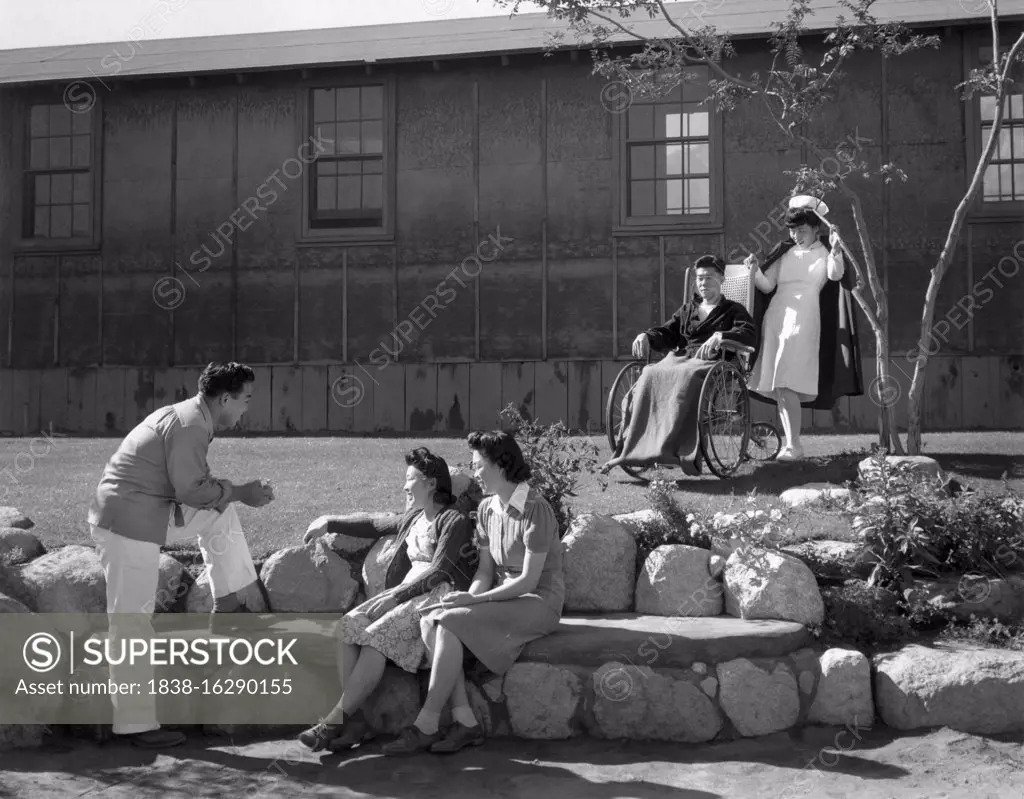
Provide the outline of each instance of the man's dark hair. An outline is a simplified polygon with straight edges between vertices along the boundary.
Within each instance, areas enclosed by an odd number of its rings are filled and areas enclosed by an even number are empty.
[[[784,220],[784,225],[788,228],[794,228],[806,224],[813,228],[822,226],[823,222],[817,214],[805,208],[794,208],[787,210]]]
[[[695,261],[694,266],[695,270],[703,268],[713,269],[724,277],[725,271],[725,263],[720,257],[708,254],[700,257]]]
[[[207,397],[216,397],[226,391],[236,398],[246,383],[255,382],[255,373],[251,367],[237,362],[211,362],[205,367],[198,380],[198,389],[201,394]]]
[[[506,480],[517,483],[527,481],[531,476],[531,471],[515,438],[507,432],[496,430],[489,432],[472,432],[467,438],[470,449],[478,452],[500,468]]]

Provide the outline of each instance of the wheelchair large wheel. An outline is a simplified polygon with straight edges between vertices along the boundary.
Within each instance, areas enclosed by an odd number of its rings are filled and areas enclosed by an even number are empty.
[[[701,390],[698,409],[698,429],[702,455],[712,473],[721,478],[731,476],[745,459],[750,435],[750,405],[749,394],[742,372],[730,362],[722,361],[713,366],[705,378]]]
[[[644,361],[635,360],[628,363],[620,370],[613,383],[607,399],[605,425],[609,443],[613,456],[617,449],[624,432],[625,420],[623,410],[626,398],[631,393],[639,378],[645,365]],[[650,470],[643,467],[620,465],[621,469],[635,479],[647,482],[644,473]]]

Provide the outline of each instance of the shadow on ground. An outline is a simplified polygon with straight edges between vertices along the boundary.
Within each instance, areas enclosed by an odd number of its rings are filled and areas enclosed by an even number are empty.
[[[47,772],[88,779],[108,796],[146,796],[255,795],[313,794],[344,795],[347,788],[361,795],[424,799],[435,797],[557,796],[561,799],[619,799],[623,797],[705,799],[728,796],[773,796],[790,784],[798,784],[812,769],[868,781],[897,780],[909,774],[903,767],[873,760],[867,753],[890,744],[898,735],[884,728],[856,733],[842,728],[809,727],[768,736],[706,745],[684,745],[662,742],[602,741],[586,738],[556,741],[489,740],[484,747],[450,756],[423,754],[407,758],[385,758],[375,741],[347,754],[311,754],[291,740],[252,739],[230,743],[225,739],[192,735],[185,746],[156,753],[140,751],[120,742],[98,745],[78,740],[60,739],[41,749],[22,752],[3,765],[7,774]],[[687,773],[707,775],[710,769],[722,783],[723,793],[686,788]],[[784,770],[771,780],[779,789],[763,792],[764,775],[754,764]]]

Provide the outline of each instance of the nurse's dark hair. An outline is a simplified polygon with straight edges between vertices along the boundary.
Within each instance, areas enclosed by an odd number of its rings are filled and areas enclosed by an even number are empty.
[[[819,227],[823,225],[822,220],[814,212],[804,208],[795,208],[787,210],[784,220],[784,225],[789,228],[798,227],[805,224],[814,227]]]

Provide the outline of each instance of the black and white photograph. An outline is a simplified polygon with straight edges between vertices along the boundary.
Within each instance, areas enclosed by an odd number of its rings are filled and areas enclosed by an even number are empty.
[[[0,0],[0,799],[266,797],[393,799],[1011,799],[1024,796],[1024,0]]]

